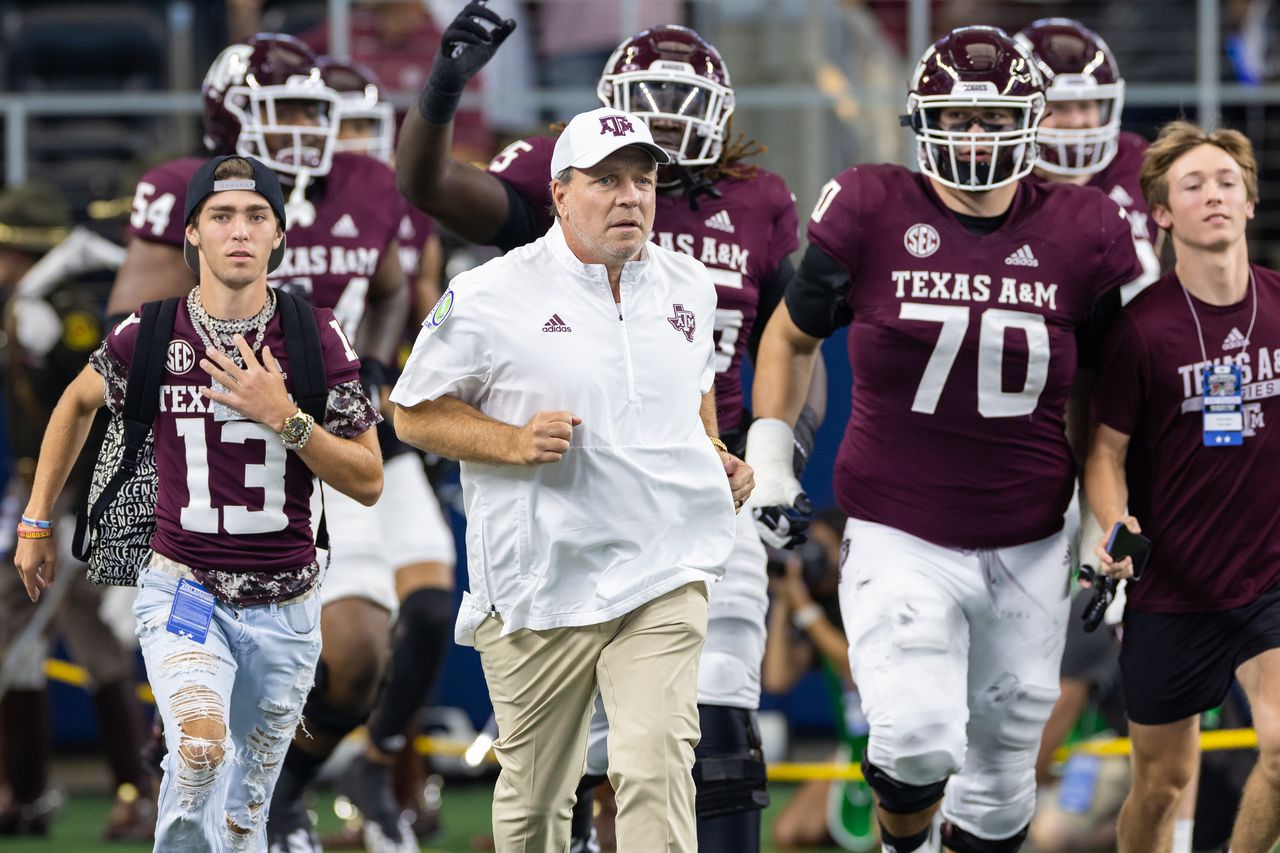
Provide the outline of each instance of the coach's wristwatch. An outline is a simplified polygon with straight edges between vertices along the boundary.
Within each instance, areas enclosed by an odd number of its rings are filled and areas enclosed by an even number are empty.
[[[296,451],[301,450],[310,438],[315,422],[313,417],[299,409],[296,413],[285,419],[280,434],[282,442],[286,449]]]

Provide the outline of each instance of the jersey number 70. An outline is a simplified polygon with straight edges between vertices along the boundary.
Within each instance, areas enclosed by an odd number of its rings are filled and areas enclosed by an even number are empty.
[[[979,342],[977,388],[978,410],[983,417],[992,418],[1026,416],[1034,412],[1047,381],[1050,357],[1049,338],[1043,315],[991,308],[982,312]],[[900,305],[900,319],[939,323],[941,330],[914,397],[911,411],[933,415],[965,336],[970,320],[970,307],[905,302]],[[1008,329],[1019,329],[1026,335],[1028,355],[1026,379],[1021,390],[1005,391],[1003,387],[1003,367],[1005,334]]]

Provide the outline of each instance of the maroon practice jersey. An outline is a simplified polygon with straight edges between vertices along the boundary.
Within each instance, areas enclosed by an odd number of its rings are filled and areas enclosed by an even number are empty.
[[[1107,341],[1093,399],[1093,419],[1131,437],[1126,462],[1129,508],[1154,546],[1142,580],[1128,584],[1126,607],[1145,612],[1215,612],[1243,606],[1280,584],[1280,483],[1275,474],[1280,456],[1280,274],[1254,265],[1258,315],[1250,332],[1254,290],[1236,305],[1213,306],[1191,297],[1200,332],[1176,274],[1170,273],[1136,299],[1116,320]],[[1201,375],[1206,366],[1200,344],[1212,365],[1235,363],[1241,365],[1244,403],[1244,438],[1241,446],[1204,447],[1203,438]]]
[[[401,226],[402,208],[393,173],[384,163],[363,155],[341,152],[334,154],[331,173],[317,180],[306,196],[315,206],[315,221],[309,225],[288,222],[284,262],[268,277],[271,284],[303,297],[316,306],[331,309],[349,336],[354,336],[364,313],[369,282]],[[200,158],[183,158],[160,165],[144,174],[137,187],[127,236],[182,248],[185,238],[181,213],[188,181],[205,160]]]
[[[946,547],[999,548],[1042,539],[1060,529],[1071,494],[1074,465],[1065,435],[1065,408],[1077,365],[1077,332],[1086,326],[1101,296],[1140,275],[1127,220],[1115,204],[1094,189],[1020,182],[1006,221],[991,234],[969,232],[945,205],[926,178],[899,166],[873,165],[846,170],[824,187],[809,224],[809,242],[840,264],[850,277],[847,292],[830,294],[833,313],[853,322],[848,339],[853,374],[852,413],[836,459],[835,484],[838,502],[848,515],[893,527]],[[830,331],[811,329],[791,310],[802,330],[822,336]]]
[[[718,290],[714,337],[717,354],[715,387],[720,430],[727,432],[744,425],[745,402],[741,379],[741,366],[757,323],[768,319],[759,315],[762,289],[788,255],[798,248],[798,225],[794,198],[783,180],[775,174],[759,168],[750,179],[722,177],[713,184],[721,197],[700,196],[695,211],[684,194],[658,193],[652,240],[668,250],[684,252],[703,262]],[[512,187],[540,215],[539,228],[542,233],[552,224],[549,169],[555,140],[543,136],[517,141],[496,156],[488,171]]]
[[[225,420],[199,390],[210,385],[210,376],[199,366],[205,347],[182,300],[177,311],[153,431],[157,470],[156,532],[151,543],[154,551],[198,570],[232,574],[263,573],[295,574],[316,560],[310,508],[313,474],[297,454],[285,450],[279,435],[265,425],[244,419]],[[358,387],[359,361],[330,310],[316,309],[328,387],[343,386],[349,394],[331,394],[324,428],[347,439],[361,433],[375,422]],[[109,406],[118,413],[123,407],[123,385],[137,340],[138,317],[135,313],[111,330],[93,365],[107,380]],[[267,325],[264,341],[288,378],[290,368],[278,312]],[[219,593],[216,581],[211,591]]]
[[[1143,269],[1143,275],[1124,290],[1123,300],[1126,304],[1144,288],[1159,278],[1161,265],[1155,249],[1158,227],[1150,217],[1149,210],[1140,188],[1140,172],[1148,142],[1139,134],[1123,132],[1119,135],[1117,153],[1105,169],[1091,176],[1085,186],[1097,188],[1105,193],[1125,211],[1130,224],[1136,252]],[[1031,180],[1050,182],[1037,174]]]

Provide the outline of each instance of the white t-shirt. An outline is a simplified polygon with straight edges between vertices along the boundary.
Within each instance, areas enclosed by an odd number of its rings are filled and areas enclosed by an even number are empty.
[[[558,222],[544,237],[457,277],[425,322],[391,400],[404,408],[449,394],[497,420],[519,426],[540,410],[568,410],[583,419],[561,461],[543,465],[494,465],[463,461],[461,470],[467,520],[466,546],[470,586],[459,615],[455,639],[466,646],[484,615],[497,612],[504,620],[503,633],[606,622],[689,582],[719,578],[734,540],[734,509],[726,475],[699,417],[702,395],[711,389],[714,376],[713,324],[717,294],[704,266],[692,257],[647,244],[643,258],[626,264],[620,281],[621,304],[614,301],[604,266],[583,264],[568,248]]]

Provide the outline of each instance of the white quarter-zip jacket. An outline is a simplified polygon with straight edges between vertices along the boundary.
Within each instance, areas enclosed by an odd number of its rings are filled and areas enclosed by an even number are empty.
[[[540,410],[568,410],[582,419],[561,461],[538,465],[498,465],[462,462],[461,473],[467,521],[466,546],[470,588],[460,611],[454,637],[467,646],[485,615],[501,615],[504,633],[596,624],[616,618],[686,583],[718,579],[734,542],[734,507],[727,477],[699,417],[701,396],[711,388],[714,376],[713,325],[717,294],[705,267],[692,257],[647,244],[641,259],[625,264],[620,283],[621,303],[614,302],[604,265],[583,264],[568,247],[558,222],[544,237],[457,277],[424,324],[390,400],[405,408],[449,394],[497,420],[520,427]]]

